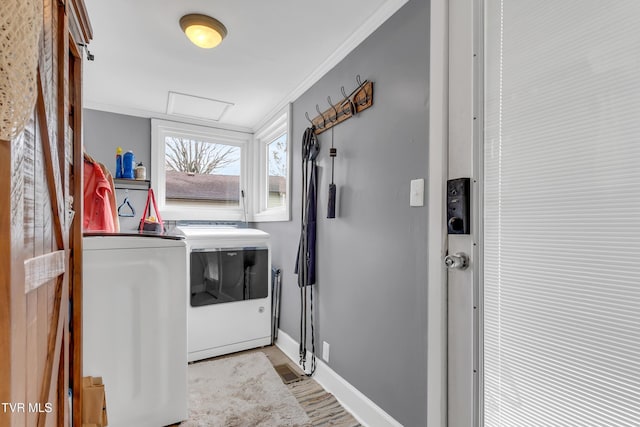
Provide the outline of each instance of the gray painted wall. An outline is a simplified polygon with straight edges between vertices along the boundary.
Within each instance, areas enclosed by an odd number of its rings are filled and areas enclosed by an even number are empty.
[[[151,140],[151,128],[150,119],[86,109],[83,111],[84,117],[84,137],[85,151],[96,160],[104,164],[115,178],[115,159],[117,146],[121,146],[124,152],[131,150],[135,154],[136,163],[142,162],[147,169],[147,178],[150,178]],[[136,216],[133,218],[119,217],[121,230],[123,232],[136,230],[146,201],[147,194],[146,190],[126,190],[116,189],[116,196],[117,203],[119,206],[127,195],[136,210]]]
[[[328,150],[331,144],[331,130],[319,136],[323,154],[319,157],[318,268],[316,291],[316,350],[320,356],[323,340],[331,345],[329,366],[405,426],[426,426],[427,228],[427,207],[409,207],[410,179],[427,178],[428,150],[428,74],[429,6],[427,1],[411,0],[345,59],[293,104],[293,140],[292,221],[284,223],[260,223],[258,227],[272,234],[273,262],[283,270],[281,329],[297,340],[299,335],[299,293],[293,272],[300,226],[300,145],[303,132],[308,123],[303,114],[316,115],[315,104],[319,104],[321,111],[327,108],[327,94],[335,101],[341,99],[340,87],[344,85],[348,93],[354,88],[356,74],[374,81],[374,106],[334,128],[334,144],[338,150],[335,166],[335,179],[339,194],[339,210],[337,219],[326,219],[327,193],[331,177]]]

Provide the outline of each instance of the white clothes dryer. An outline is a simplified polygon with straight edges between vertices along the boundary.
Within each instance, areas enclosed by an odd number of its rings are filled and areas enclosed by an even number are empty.
[[[175,230],[186,237],[189,253],[189,275],[187,308],[188,342],[188,361],[194,361],[271,344],[271,260],[269,234],[256,229],[194,225],[181,225]]]

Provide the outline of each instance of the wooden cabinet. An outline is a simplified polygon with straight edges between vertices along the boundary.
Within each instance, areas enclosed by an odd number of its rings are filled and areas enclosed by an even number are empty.
[[[82,46],[90,42],[92,31],[82,0],[41,0],[42,33],[40,37],[37,100],[33,115],[22,132],[10,140],[0,140],[0,306],[0,402],[8,404],[0,406],[0,426],[67,426],[72,416],[74,425],[80,426],[82,366],[81,352],[82,326],[82,167],[83,163],[82,134]],[[69,387],[73,390],[73,414],[68,399]]]

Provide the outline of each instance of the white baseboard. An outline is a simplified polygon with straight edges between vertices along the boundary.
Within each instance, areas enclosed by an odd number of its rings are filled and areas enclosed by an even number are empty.
[[[343,407],[347,410],[364,426],[387,427],[402,427],[402,425],[353,386],[335,372],[318,357],[316,359],[316,370],[313,377],[324,389],[333,394]],[[299,343],[297,342],[282,330],[278,330],[278,338],[275,344],[294,362],[298,365],[299,355]],[[307,368],[309,367],[311,359],[311,355],[308,351],[307,358]]]

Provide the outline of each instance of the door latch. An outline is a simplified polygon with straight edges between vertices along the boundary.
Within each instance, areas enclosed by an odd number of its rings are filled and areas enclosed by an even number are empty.
[[[467,268],[469,264],[469,259],[467,255],[463,253],[456,253],[451,255],[451,254],[447,255],[444,259],[445,264],[448,269],[454,269],[463,270]]]

